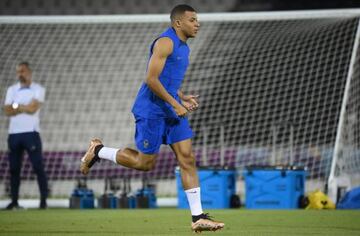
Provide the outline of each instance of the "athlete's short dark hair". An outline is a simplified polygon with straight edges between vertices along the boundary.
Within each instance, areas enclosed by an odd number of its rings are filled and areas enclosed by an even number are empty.
[[[181,4],[176,6],[172,9],[170,16],[171,22],[173,22],[180,16],[186,12],[184,11],[196,12],[196,10],[190,6],[185,4]]]

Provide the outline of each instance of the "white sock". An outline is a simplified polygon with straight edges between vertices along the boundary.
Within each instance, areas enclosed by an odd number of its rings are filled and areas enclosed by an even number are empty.
[[[185,191],[188,201],[190,207],[191,213],[194,216],[199,215],[203,213],[200,196],[200,187],[196,187],[198,188],[194,188],[186,190]]]
[[[99,152],[98,155],[100,158],[109,160],[115,162],[113,163],[117,163],[116,159],[116,155],[119,149],[112,148],[106,147],[102,147]]]

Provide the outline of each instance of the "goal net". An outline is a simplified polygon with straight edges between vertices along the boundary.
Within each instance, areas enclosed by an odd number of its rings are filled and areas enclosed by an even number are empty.
[[[310,11],[298,12],[199,14],[201,29],[196,39],[188,41],[191,51],[190,64],[182,91],[200,95],[200,109],[188,116],[195,134],[193,147],[199,165],[236,167],[239,171],[249,165],[292,164],[307,167],[309,190],[324,187],[330,176],[334,179],[339,171],[348,177],[360,172],[359,125],[359,87],[358,28],[360,11],[355,10],[335,10],[331,11]],[[33,71],[33,80],[46,86],[46,101],[41,110],[41,124],[45,166],[52,196],[68,196],[81,175],[78,169],[80,158],[86,149],[91,138],[100,136],[106,146],[115,147],[133,146],[134,120],[130,112],[136,93],[145,77],[150,43],[169,25],[168,15],[136,15],[132,16],[58,17],[0,17],[0,92],[4,98],[7,87],[16,82],[15,67],[18,62],[26,60],[31,64]],[[178,165],[169,147],[162,147],[155,169],[149,172],[140,172],[121,167],[106,161],[95,165],[87,178],[90,186],[102,192],[103,178],[131,179],[140,185],[142,179],[149,179],[157,184],[157,190],[160,195],[176,195],[174,168]],[[9,172],[6,141],[8,118],[2,115],[0,121],[0,168],[1,196],[8,194]],[[34,196],[38,194],[34,173],[27,157],[23,159],[21,195]]]

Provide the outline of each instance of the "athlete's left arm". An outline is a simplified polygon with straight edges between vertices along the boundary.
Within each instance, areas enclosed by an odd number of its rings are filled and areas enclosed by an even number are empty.
[[[19,111],[24,113],[33,114],[39,110],[41,106],[42,103],[35,99],[33,99],[29,104],[25,105],[19,105],[18,110],[19,108]]]
[[[197,109],[199,105],[199,103],[197,99],[200,96],[198,95],[186,95],[180,90],[178,90],[178,95],[181,100],[182,100],[182,105],[189,111],[193,111]]]

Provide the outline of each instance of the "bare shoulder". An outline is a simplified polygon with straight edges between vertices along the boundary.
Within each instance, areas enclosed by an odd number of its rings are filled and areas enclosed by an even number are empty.
[[[163,38],[158,39],[155,44],[154,46],[153,53],[154,53],[166,56],[171,54],[173,50],[173,42],[170,38],[166,37],[161,37]]]

